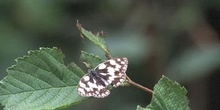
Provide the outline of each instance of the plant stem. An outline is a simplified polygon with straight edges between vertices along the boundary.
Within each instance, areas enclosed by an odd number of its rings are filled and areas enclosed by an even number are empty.
[[[138,84],[130,79],[127,75],[126,76],[128,83],[134,86],[136,86],[136,87],[141,89],[152,94],[153,94],[153,91],[150,89],[139,84]]]

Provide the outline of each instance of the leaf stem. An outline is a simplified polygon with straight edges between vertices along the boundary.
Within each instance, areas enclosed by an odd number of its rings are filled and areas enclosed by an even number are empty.
[[[109,51],[107,51],[109,50],[105,51],[105,55],[107,59],[112,59],[112,58]]]
[[[153,91],[150,89],[139,84],[133,81],[126,75],[126,76],[128,83],[134,86],[136,86],[136,87],[141,89],[152,94],[153,94]]]

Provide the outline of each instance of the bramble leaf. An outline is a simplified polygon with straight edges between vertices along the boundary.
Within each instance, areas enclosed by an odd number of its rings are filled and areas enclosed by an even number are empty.
[[[7,69],[8,75],[1,81],[0,96],[0,102],[4,105],[6,110],[26,110],[53,109],[68,106],[71,104],[75,104],[85,99],[78,95],[77,90],[77,85],[80,79],[84,73],[80,68],[73,63],[71,63],[68,67],[64,65],[63,59],[64,57],[63,53],[59,49],[55,48],[40,48],[40,50],[33,51],[29,51],[29,53],[27,56],[21,57],[16,60],[17,64]]]
[[[190,110],[189,106],[188,105],[188,100],[186,96],[187,91],[186,90],[185,88],[180,86],[178,83],[171,80],[164,76],[163,76],[156,85],[155,85],[152,99],[150,104],[145,108],[143,108],[139,106],[138,105],[137,110]]]
[[[89,64],[90,64],[91,68],[95,68],[98,64],[102,63],[103,61],[100,57],[91,53],[85,52],[86,51],[81,51],[81,53],[80,60]]]
[[[84,29],[81,25],[82,24],[77,23],[77,26],[79,30],[82,34],[82,36],[83,36],[89,39],[89,40],[100,48],[106,53],[110,55],[110,54],[106,45],[105,46],[105,42],[104,39],[100,38],[102,37],[96,36],[90,32]]]

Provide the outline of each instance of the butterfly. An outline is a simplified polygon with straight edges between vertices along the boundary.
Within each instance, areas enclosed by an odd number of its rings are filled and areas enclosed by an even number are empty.
[[[110,93],[110,92],[107,88],[108,85],[112,85],[114,87],[118,87],[126,78],[126,72],[128,64],[128,62],[127,58],[123,57],[119,58],[113,58],[106,61],[97,65],[94,69],[89,69],[87,74],[84,75],[79,82],[77,89],[79,95],[83,96],[84,97],[91,97],[102,98],[107,97]]]

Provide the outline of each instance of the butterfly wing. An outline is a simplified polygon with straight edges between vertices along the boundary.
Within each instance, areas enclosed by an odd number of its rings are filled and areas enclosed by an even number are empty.
[[[78,87],[77,89],[79,94],[84,97],[88,97],[92,96],[98,98],[103,98],[109,95],[110,93],[110,91],[106,89],[106,85],[107,87],[110,83],[114,87],[116,87],[120,85],[126,78],[126,73],[128,62],[127,58],[121,57],[123,58],[114,58],[106,61],[102,63],[95,67],[95,69],[90,71],[85,75],[83,76],[79,82]]]
[[[90,97],[92,96],[98,98],[103,98],[109,95],[110,93],[110,91],[105,88],[107,87],[98,83],[97,82],[93,76],[88,73],[89,74],[84,75],[79,82],[77,90],[78,90],[78,94],[84,97]]]
[[[127,58],[123,57],[121,58],[114,58],[106,61],[102,63],[95,67],[95,69],[94,69],[98,75],[100,77],[107,81],[110,85],[111,83],[113,87],[118,87],[126,78],[126,73],[125,73],[127,69],[128,63],[128,62]]]

